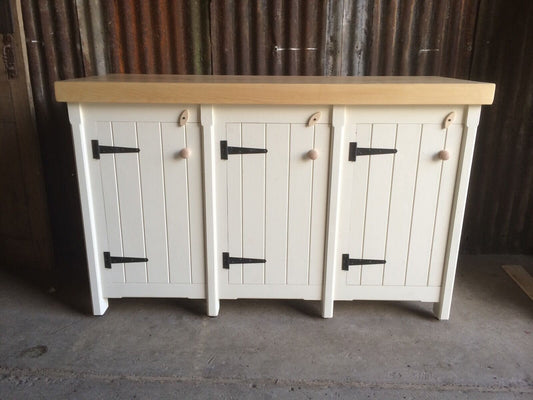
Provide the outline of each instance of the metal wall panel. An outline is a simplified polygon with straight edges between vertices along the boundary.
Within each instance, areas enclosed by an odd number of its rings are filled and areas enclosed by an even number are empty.
[[[211,37],[213,69],[213,74],[290,75],[321,75],[323,71],[323,60],[326,41],[324,33],[327,19],[327,2],[318,0],[294,0],[290,1],[274,0],[270,1],[264,0],[253,1],[248,0],[211,1]]]
[[[29,64],[47,182],[49,202],[57,255],[64,255],[68,264],[84,263],[81,223],[73,153],[65,105],[55,103],[52,82],[61,79],[108,73],[251,74],[292,75],[436,75],[492,81],[498,84],[495,105],[483,109],[464,230],[462,250],[466,252],[533,252],[533,204],[531,198],[533,175],[528,158],[532,155],[531,95],[533,88],[530,65],[533,61],[531,38],[531,2],[522,0],[504,5],[504,0],[446,0],[436,1],[414,0],[226,0],[21,0],[28,43]]]
[[[70,127],[65,105],[55,102],[53,84],[58,80],[84,76],[84,72],[77,15],[74,2],[65,0],[21,0],[22,9],[27,45],[29,70],[43,165],[55,256],[56,266],[63,266],[73,271],[82,271],[86,275],[83,234],[76,172]]]
[[[511,3],[503,0],[484,0],[481,5],[471,75],[471,79],[496,82],[496,94],[494,103],[483,112],[479,128],[463,235],[463,250],[481,253],[533,253],[533,57],[533,1],[522,0]]]
[[[104,24],[106,28],[106,44],[110,61],[109,72],[117,73],[184,74],[209,74],[211,70],[209,35],[209,2],[201,0],[161,0],[155,1],[133,0],[102,1]]]
[[[437,2],[418,0],[389,0],[385,1],[357,0],[344,2],[344,7],[337,7],[336,12],[342,12],[342,41],[332,41],[331,45],[340,46],[340,59],[334,69],[339,75],[436,75],[467,78],[470,66],[478,0],[442,0]],[[333,19],[340,21],[340,16]]]

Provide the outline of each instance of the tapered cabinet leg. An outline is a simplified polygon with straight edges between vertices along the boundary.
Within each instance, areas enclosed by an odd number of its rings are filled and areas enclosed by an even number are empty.
[[[334,303],[333,300],[327,301],[325,300],[327,299],[323,299],[322,304],[322,317],[325,318],[332,318],[333,316],[333,307]]]
[[[440,320],[448,320],[450,316],[451,302],[452,301],[449,301],[445,303],[442,302],[434,303],[433,310],[436,317]]]
[[[220,303],[218,299],[210,301],[212,300],[208,299],[207,304],[207,315],[210,317],[217,317],[219,313]]]

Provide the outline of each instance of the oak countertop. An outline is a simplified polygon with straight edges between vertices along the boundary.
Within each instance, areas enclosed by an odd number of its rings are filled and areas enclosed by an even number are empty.
[[[207,104],[244,104],[343,105],[442,105],[463,104],[467,105],[492,104],[496,84],[439,77],[423,76],[399,77],[401,76],[359,77],[289,76],[240,76],[218,75],[159,75],[111,74],[107,75],[55,82],[56,100],[61,102],[82,103],[158,103]]]

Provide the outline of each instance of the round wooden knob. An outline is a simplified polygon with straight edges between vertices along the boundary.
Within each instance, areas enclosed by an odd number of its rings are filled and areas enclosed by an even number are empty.
[[[188,159],[189,158],[191,154],[191,150],[189,148],[185,148],[181,150],[179,154],[180,154],[180,157],[184,159]]]
[[[444,161],[449,159],[450,158],[450,154],[449,151],[445,150],[441,150],[438,154],[439,159],[444,160]]]
[[[307,154],[308,158],[312,160],[316,160],[318,158],[319,154],[317,150],[315,149],[311,149]]]

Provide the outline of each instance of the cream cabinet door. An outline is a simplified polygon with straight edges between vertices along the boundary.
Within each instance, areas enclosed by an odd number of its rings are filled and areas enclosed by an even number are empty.
[[[382,299],[438,301],[440,291],[457,170],[464,127],[464,112],[463,108],[443,107],[355,107],[347,108],[345,134],[345,159],[342,163],[342,198],[339,239],[339,259],[342,264],[336,266],[336,299]],[[444,119],[455,110],[455,121],[445,129]],[[442,150],[448,151],[449,159],[441,160],[446,157]]]
[[[184,106],[85,105],[83,115],[87,138],[86,149],[92,153],[88,156],[96,211],[100,254],[103,260],[101,273],[104,297],[205,297],[204,226],[202,206],[202,162],[201,131],[196,108]],[[189,110],[187,123],[177,123],[184,110]]]
[[[323,273],[330,134],[329,109],[318,109],[292,106],[288,107],[214,107],[216,144],[221,148],[216,167],[218,218],[218,236],[220,252],[219,285],[221,298],[234,298],[243,297],[320,299]],[[317,120],[309,122],[314,114]]]

